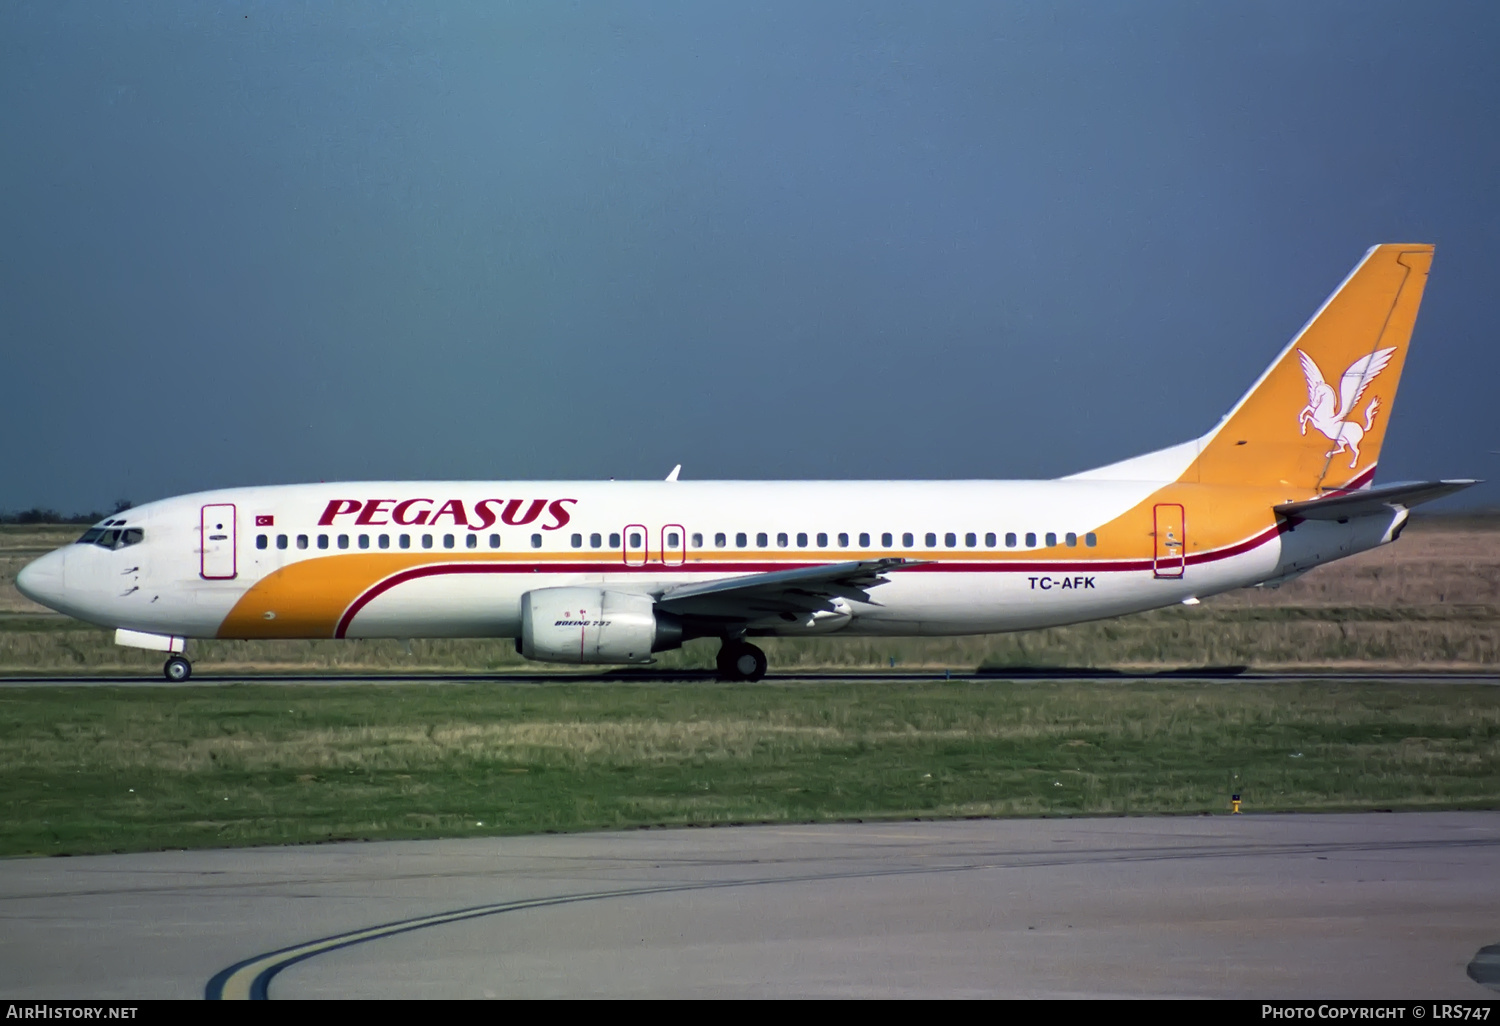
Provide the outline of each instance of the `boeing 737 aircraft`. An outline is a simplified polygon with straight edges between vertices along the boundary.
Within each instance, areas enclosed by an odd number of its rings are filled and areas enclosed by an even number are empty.
[[[757,680],[766,672],[766,657],[748,638],[821,634],[909,636],[982,634],[1061,625],[1185,603],[1232,589],[1286,580],[1323,563],[1396,540],[1414,506],[1475,482],[1372,483],[1433,252],[1429,245],[1387,244],[1372,248],[1238,404],[1207,434],[1171,448],[1051,481],[851,482],[680,482],[530,482],[365,482],[224,489],[153,502],[107,518],[70,545],[31,562],[16,580],[22,593],[64,614],[116,629],[116,643],[165,652],[167,680],[186,681],[192,669],[183,655],[188,639],[511,637],[528,659],[577,664],[639,664],[692,638],[720,638],[718,672],[726,679]]]

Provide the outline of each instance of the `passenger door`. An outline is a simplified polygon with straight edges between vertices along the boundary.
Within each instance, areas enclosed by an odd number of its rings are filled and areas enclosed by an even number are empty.
[[[1155,542],[1154,573],[1155,578],[1180,579],[1185,575],[1185,508],[1179,504],[1157,504],[1154,508],[1154,538]]]
[[[213,504],[203,506],[201,510],[200,529],[201,555],[200,574],[204,579],[215,580],[233,579],[237,575],[236,524],[236,507],[232,504]]]

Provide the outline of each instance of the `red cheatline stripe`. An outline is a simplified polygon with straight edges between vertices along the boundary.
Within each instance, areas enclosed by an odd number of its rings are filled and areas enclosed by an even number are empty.
[[[428,576],[468,574],[487,574],[526,571],[529,567],[489,563],[463,563],[420,567],[397,573],[368,589],[348,607],[338,622],[334,636],[343,639],[354,616],[376,597],[404,582]]]
[[[378,596],[403,583],[430,576],[477,574],[513,574],[542,572],[552,574],[583,573],[646,573],[658,575],[670,569],[680,573],[757,573],[822,565],[828,561],[809,562],[719,563],[666,567],[661,565],[631,566],[583,562],[558,564],[471,562],[423,566],[401,571],[375,584],[356,599],[339,618],[334,637],[344,638],[355,616]],[[1083,561],[1008,561],[964,562],[946,560],[898,569],[892,572],[961,573],[1098,572],[1122,572],[1152,570],[1153,559]],[[1275,538],[1290,526],[1283,521],[1249,539],[1222,549],[1188,555],[1186,562],[1195,565],[1212,562],[1247,552]]]
[[[1326,493],[1321,497],[1328,498],[1352,493],[1364,487],[1372,482],[1377,466],[1373,464],[1362,472],[1344,486]]]
[[[1245,553],[1277,537],[1290,528],[1291,524],[1282,520],[1259,534],[1237,544],[1213,551],[1189,555],[1186,560],[1187,564],[1198,564],[1211,562]]]

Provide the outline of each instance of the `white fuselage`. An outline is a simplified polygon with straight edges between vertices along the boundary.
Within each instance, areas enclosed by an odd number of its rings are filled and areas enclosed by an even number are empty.
[[[96,531],[137,530],[141,540],[122,547],[73,544],[28,567],[21,584],[28,594],[74,617],[130,631],[182,637],[518,637],[523,593],[542,588],[587,585],[656,596],[687,583],[861,559],[900,557],[920,562],[892,573],[865,601],[845,602],[835,613],[798,618],[768,615],[747,625],[750,634],[961,635],[1046,627],[1169,606],[1286,575],[1388,541],[1395,516],[1298,524],[1291,533],[1273,524],[1240,537],[1213,527],[1229,502],[1209,489],[1168,496],[1178,518],[1163,530],[1135,531],[1125,515],[1160,497],[1163,481],[1062,480],[1009,482],[370,482],[242,488],[201,493],[150,503],[110,519]]]

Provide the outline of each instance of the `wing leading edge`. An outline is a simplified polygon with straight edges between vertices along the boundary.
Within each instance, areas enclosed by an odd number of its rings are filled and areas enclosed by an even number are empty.
[[[658,608],[681,616],[752,620],[781,613],[801,614],[836,611],[838,599],[872,603],[869,590],[887,582],[886,574],[903,567],[917,565],[920,561],[897,558],[845,562],[763,573],[686,585],[668,590],[657,601]]]

